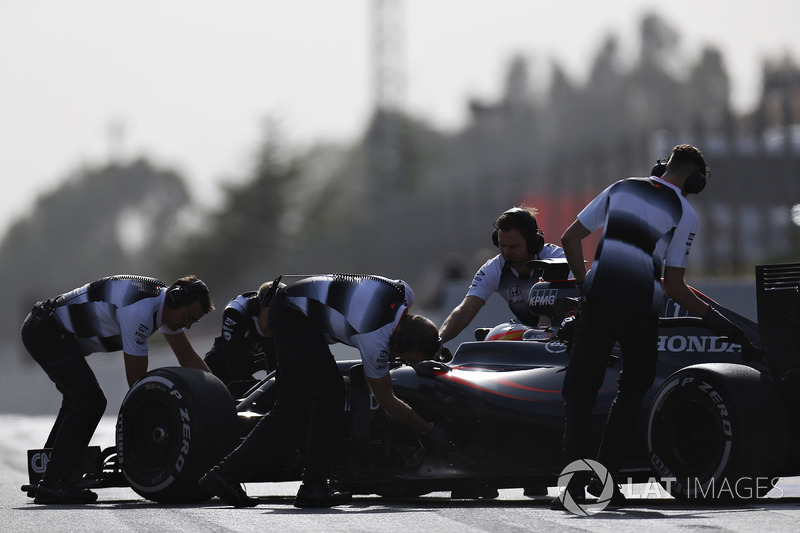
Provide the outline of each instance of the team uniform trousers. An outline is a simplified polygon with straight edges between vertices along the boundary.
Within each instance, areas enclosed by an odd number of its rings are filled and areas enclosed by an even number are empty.
[[[657,360],[658,315],[640,312],[610,300],[590,299],[582,303],[580,314],[574,335],[571,359],[568,365],[562,391],[565,401],[564,455],[567,463],[580,459],[592,458],[592,414],[614,344],[619,341],[622,358],[622,368],[618,380],[618,390],[609,412],[606,428],[597,458],[612,474],[616,473],[627,454],[634,436],[644,397],[654,380]]]
[[[279,290],[269,308],[268,318],[274,339],[277,358],[276,379],[277,399],[273,407],[252,430],[240,445],[224,459],[220,466],[223,472],[239,479],[245,477],[252,457],[267,456],[278,453],[287,441],[303,443],[300,448],[304,453],[303,482],[325,483],[330,474],[334,446],[342,433],[346,393],[344,380],[323,333],[301,312],[288,305],[284,293]]]
[[[25,347],[63,395],[62,403],[54,424],[45,444],[45,448],[53,448],[43,479],[50,481],[69,478],[78,464],[106,408],[107,401],[94,373],[76,342],[73,334],[63,329],[52,316],[38,324],[31,320],[30,314],[23,324],[21,334]]]

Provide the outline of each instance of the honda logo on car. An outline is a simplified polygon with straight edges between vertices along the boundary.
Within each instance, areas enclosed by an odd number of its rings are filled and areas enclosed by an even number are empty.
[[[741,344],[723,341],[721,337],[714,336],[676,335],[669,336],[661,335],[658,342],[658,350],[661,352],[667,351],[675,353],[682,352],[711,352],[715,353],[732,352],[741,352]]]
[[[557,289],[545,289],[543,290],[531,290],[529,297],[529,306],[552,305],[555,303],[557,297],[558,291]]]

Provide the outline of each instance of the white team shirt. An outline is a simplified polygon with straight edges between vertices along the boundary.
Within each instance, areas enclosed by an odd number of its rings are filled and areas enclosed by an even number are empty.
[[[79,346],[86,355],[98,352],[111,352],[120,350],[133,356],[148,356],[148,338],[157,331],[168,334],[181,333],[183,328],[173,331],[163,324],[163,316],[167,287],[156,279],[134,276],[113,276],[90,283],[58,297],[55,302],[55,319],[67,331],[73,333]]]
[[[613,183],[602,192],[579,213],[578,219],[590,232],[604,227],[593,265],[585,280],[586,294],[614,300],[645,312],[658,313],[663,305],[663,292],[661,281],[664,265],[686,269],[690,249],[699,223],[696,213],[679,188],[668,182],[654,176],[649,178],[629,178]]]
[[[402,280],[391,280],[378,276],[367,276],[342,274],[306,278],[290,285],[284,290],[290,304],[308,317],[315,325],[319,327],[330,343],[340,342],[358,349],[364,366],[365,376],[372,378],[381,378],[389,373],[389,339],[402,317],[413,302],[414,296],[410,286]]]

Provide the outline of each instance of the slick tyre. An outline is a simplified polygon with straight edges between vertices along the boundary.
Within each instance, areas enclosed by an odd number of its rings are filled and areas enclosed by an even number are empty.
[[[237,445],[239,434],[234,400],[223,383],[213,375],[198,369],[178,367],[167,367],[151,371],[133,385],[124,399],[119,412],[116,428],[116,441],[119,465],[125,478],[135,492],[147,499],[166,503],[203,501],[211,496],[197,487],[197,480]]]
[[[736,364],[709,363],[690,366],[675,373],[666,379],[656,394],[650,411],[647,432],[648,451],[653,468],[660,477],[662,486],[678,499],[708,502],[725,502],[763,497],[772,489],[788,457],[787,417],[772,380],[766,375],[750,367]]]

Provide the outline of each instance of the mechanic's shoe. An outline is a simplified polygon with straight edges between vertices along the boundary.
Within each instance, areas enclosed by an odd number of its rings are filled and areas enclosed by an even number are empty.
[[[625,505],[626,499],[618,485],[614,483],[614,489],[611,497],[608,503],[607,507],[621,507]],[[593,477],[589,484],[587,485],[586,489],[589,494],[598,498],[602,495],[603,485],[599,478]]]
[[[564,511],[568,510],[564,504],[564,500],[568,495],[571,497],[572,501],[580,505],[586,503],[586,500],[584,486],[569,486],[551,502],[551,510],[560,510]]]
[[[460,488],[451,491],[451,499],[496,499],[499,495],[498,489],[491,487],[468,487],[466,488]]]
[[[58,480],[53,482],[42,481],[38,484],[34,501],[37,504],[88,504],[97,502],[97,494],[85,488],[81,489],[77,487],[73,483],[66,480]]]
[[[300,508],[330,507],[347,503],[352,500],[352,495],[347,492],[337,492],[326,484],[313,485],[302,483],[299,489],[294,502],[294,506]]]
[[[615,508],[624,507],[626,504],[626,497],[622,493],[620,489],[615,485],[615,490],[607,506],[609,508]]]
[[[259,504],[259,499],[250,497],[246,493],[240,484],[226,479],[220,471],[218,467],[214,467],[197,482],[200,488],[214,495],[227,504],[236,507],[253,507]]]
[[[548,486],[532,485],[533,486],[528,486],[524,488],[523,494],[529,497],[544,496],[548,495]]]

